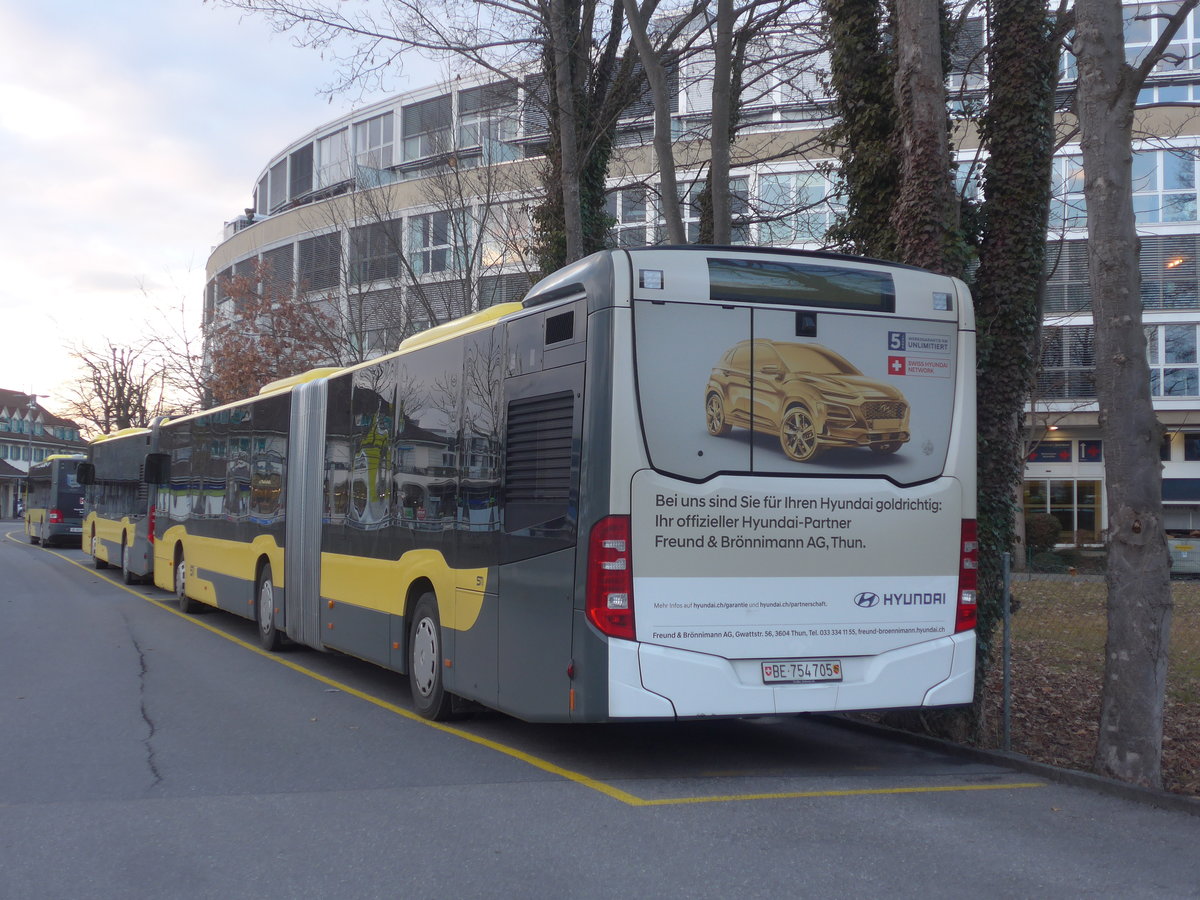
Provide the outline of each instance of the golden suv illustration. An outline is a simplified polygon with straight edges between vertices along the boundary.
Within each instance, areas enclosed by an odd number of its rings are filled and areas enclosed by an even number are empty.
[[[840,355],[818,344],[758,340],[743,340],[726,351],[712,371],[705,393],[706,426],[711,435],[727,435],[734,425],[777,435],[787,456],[796,461],[809,461],[829,445],[867,446],[880,455],[894,453],[909,439],[909,405],[903,394],[893,386],[867,377]]]

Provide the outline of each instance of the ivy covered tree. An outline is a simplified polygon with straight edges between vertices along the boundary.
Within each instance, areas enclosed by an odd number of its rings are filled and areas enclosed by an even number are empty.
[[[980,236],[972,236],[946,202],[956,179],[948,158],[928,149],[947,135],[952,123],[942,98],[942,114],[934,118],[930,104],[913,105],[913,77],[905,77],[903,66],[933,57],[945,68],[954,31],[947,10],[908,10],[905,27],[896,27],[891,5],[874,0],[823,0],[832,40],[832,83],[841,120],[835,131],[848,207],[832,235],[846,250],[962,274],[969,260],[968,245],[975,242],[979,265],[972,280],[978,327],[978,514],[980,545],[978,692],[982,689],[1002,608],[1001,557],[1014,546],[1017,492],[1023,472],[1021,429],[1040,335],[1040,306],[1054,136],[1054,98],[1059,44],[1070,19],[1062,10],[1052,16],[1044,0],[996,0],[988,6],[988,88],[980,132],[988,158],[979,220],[986,223]]]

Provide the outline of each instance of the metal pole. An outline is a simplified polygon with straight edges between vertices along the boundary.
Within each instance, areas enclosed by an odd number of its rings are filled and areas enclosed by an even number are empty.
[[[1003,684],[1002,693],[1003,725],[1002,748],[1006,752],[1011,750],[1011,577],[1011,553],[1005,552],[1002,556],[1003,588],[1002,608],[1003,612],[1003,642],[1002,646],[1003,666]]]

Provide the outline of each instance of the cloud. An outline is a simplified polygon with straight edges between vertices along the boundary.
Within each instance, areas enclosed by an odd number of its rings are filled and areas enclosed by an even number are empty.
[[[156,305],[199,301],[205,258],[221,237],[222,224],[247,206],[260,168],[287,142],[347,109],[345,97],[330,105],[316,91],[331,75],[315,52],[292,48],[284,38],[271,39],[265,24],[209,5],[140,0],[109,4],[65,2],[0,6],[0,195],[6,199],[0,243],[0,314],[7,325],[0,360],[0,387],[56,391],[74,372],[61,347],[103,338],[136,341]]]

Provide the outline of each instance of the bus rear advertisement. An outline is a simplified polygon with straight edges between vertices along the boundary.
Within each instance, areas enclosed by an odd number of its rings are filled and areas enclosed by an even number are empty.
[[[530,721],[589,722],[945,706],[972,702],[975,649],[975,334],[969,294],[962,282],[909,267],[830,254],[700,246],[604,251],[538,282],[522,302],[496,306],[409,338],[392,354],[346,369],[324,369],[268,386],[254,398],[157,424],[140,440],[152,578],[189,612],[211,605],[255,620],[264,648],[288,641],[355,656],[408,675],[415,710],[436,720],[479,703]],[[96,519],[94,558],[113,561],[104,525]],[[98,480],[105,444],[92,448]]]

